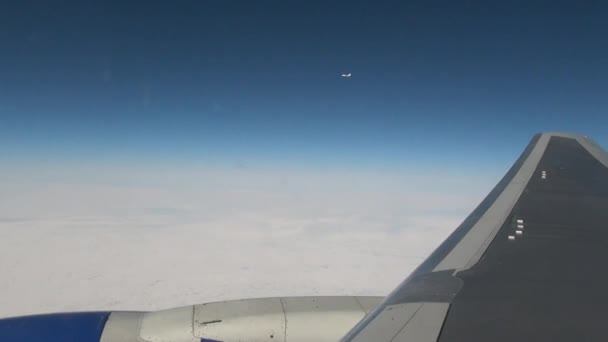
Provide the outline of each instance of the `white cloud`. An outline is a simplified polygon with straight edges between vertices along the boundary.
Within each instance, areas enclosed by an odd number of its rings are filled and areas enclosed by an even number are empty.
[[[106,168],[101,176],[92,169],[56,171],[54,175],[31,182],[15,173],[0,183],[0,266],[4,276],[0,286],[0,316],[71,310],[151,310],[211,301],[249,297],[289,295],[384,295],[392,289],[438,245],[466,216],[490,189],[497,175],[487,178],[465,174],[406,174],[395,172],[377,172],[238,169],[195,169],[185,173],[177,169],[149,170]]]

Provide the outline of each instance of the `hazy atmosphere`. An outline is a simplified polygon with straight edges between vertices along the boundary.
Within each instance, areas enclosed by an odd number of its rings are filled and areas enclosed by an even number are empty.
[[[47,312],[102,310],[152,310],[204,302],[251,297],[299,295],[385,295],[410,273],[477,205],[505,173],[537,131],[564,131],[588,135],[604,147],[608,146],[606,113],[608,81],[608,6],[596,1],[164,1],[17,1],[0,3],[0,291],[1,317]]]

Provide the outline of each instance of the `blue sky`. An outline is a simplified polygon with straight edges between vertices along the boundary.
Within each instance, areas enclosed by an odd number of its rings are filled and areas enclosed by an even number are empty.
[[[49,3],[42,1],[18,1],[0,5],[0,46],[4,47],[0,64],[0,150],[6,158],[25,159],[212,161],[230,163],[282,162],[331,165],[411,165],[414,160],[486,163],[512,162],[534,132],[552,130],[580,132],[592,136],[601,144],[607,144],[605,119],[608,48],[608,7],[600,2],[546,1],[292,1],[230,1],[124,2],[68,1]],[[352,79],[339,78],[342,72],[352,72]]]

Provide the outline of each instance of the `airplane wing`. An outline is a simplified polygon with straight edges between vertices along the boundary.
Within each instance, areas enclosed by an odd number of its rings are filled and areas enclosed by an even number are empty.
[[[420,342],[443,341],[604,341],[607,335],[605,313],[608,307],[608,273],[604,268],[608,258],[608,155],[587,137],[556,133],[537,134],[510,170],[482,202],[464,221],[420,266],[344,337],[341,341],[413,341]]]

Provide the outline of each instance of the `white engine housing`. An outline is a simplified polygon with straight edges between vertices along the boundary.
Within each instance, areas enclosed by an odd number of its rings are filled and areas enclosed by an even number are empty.
[[[168,342],[257,341],[280,342],[317,341],[337,341],[381,301],[384,297],[327,296],[329,297],[283,297],[226,301],[210,303],[154,312],[112,312],[103,331],[101,342]]]

